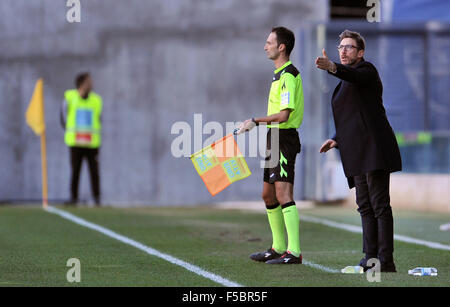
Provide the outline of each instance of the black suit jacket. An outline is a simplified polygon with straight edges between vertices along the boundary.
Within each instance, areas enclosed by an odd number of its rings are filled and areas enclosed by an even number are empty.
[[[382,100],[383,87],[377,70],[373,64],[363,60],[353,67],[336,63],[337,71],[334,75],[341,80],[334,91],[332,98],[332,107],[336,131],[335,139],[338,144],[345,175],[347,177],[350,188],[354,187],[353,176],[362,175],[374,170],[385,170],[391,172],[400,171],[402,167],[401,157],[394,132],[388,121]]]

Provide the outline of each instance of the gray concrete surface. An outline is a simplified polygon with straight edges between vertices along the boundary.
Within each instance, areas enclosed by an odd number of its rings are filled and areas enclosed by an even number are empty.
[[[217,121],[223,124],[227,121],[239,121],[251,116],[263,115],[266,111],[266,103],[273,67],[263,51],[264,42],[272,26],[281,25],[297,29],[302,22],[328,20],[328,1],[286,0],[226,0],[222,1],[190,0],[153,1],[143,0],[115,1],[97,0],[81,1],[81,23],[67,23],[65,1],[2,0],[0,4],[0,92],[2,111],[0,115],[0,158],[2,169],[0,175],[0,199],[39,199],[41,194],[40,141],[26,125],[24,117],[36,80],[44,77],[49,186],[49,199],[65,199],[69,197],[69,153],[63,141],[63,130],[59,122],[59,110],[64,90],[73,87],[73,79],[77,73],[86,70],[92,73],[95,89],[104,99],[103,130],[103,144],[100,155],[102,196],[104,203],[121,206],[149,204],[174,205],[208,203],[212,201],[254,200],[260,198],[262,171],[259,167],[259,158],[249,158],[248,162],[253,174],[216,197],[211,198],[188,158],[173,158],[169,149],[174,136],[169,133],[176,120],[193,124],[193,113],[202,113],[204,122]],[[91,198],[87,163],[84,163],[80,180],[80,198]]]

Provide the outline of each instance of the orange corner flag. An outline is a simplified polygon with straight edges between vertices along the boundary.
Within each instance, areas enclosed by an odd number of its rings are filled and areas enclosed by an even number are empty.
[[[43,80],[39,79],[36,84],[30,103],[28,107],[25,115],[27,123],[35,133],[35,134],[40,135],[45,131],[44,109],[43,86]]]
[[[25,115],[26,121],[36,135],[40,135],[41,143],[41,153],[42,175],[42,195],[43,207],[46,208],[48,203],[47,178],[46,146],[45,128],[44,105],[43,85],[43,81],[40,77],[36,83],[34,91],[30,102]]]
[[[212,196],[216,195],[234,182],[248,177],[251,173],[244,158],[240,152],[236,142],[232,134],[230,134],[195,153],[191,156],[191,160],[195,168],[207,187]]]

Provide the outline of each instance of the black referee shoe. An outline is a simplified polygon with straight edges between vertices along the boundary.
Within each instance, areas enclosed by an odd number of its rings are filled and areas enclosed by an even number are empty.
[[[277,253],[273,248],[269,248],[267,251],[255,253],[250,255],[250,258],[255,261],[262,262],[266,262],[266,261],[278,258],[282,256],[282,254]]]
[[[288,252],[286,252],[278,258],[271,260],[265,262],[268,264],[301,264],[302,262],[302,256],[300,253],[299,257],[297,257]]]

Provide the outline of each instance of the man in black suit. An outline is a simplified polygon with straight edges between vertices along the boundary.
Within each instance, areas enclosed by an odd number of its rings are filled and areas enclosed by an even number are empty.
[[[363,235],[363,250],[365,257],[359,262],[365,271],[369,268],[366,261],[372,258],[379,258],[381,272],[396,272],[393,256],[393,216],[390,204],[389,187],[390,173],[402,170],[400,151],[394,133],[388,121],[382,100],[382,82],[374,65],[364,60],[365,40],[359,33],[347,30],[339,35],[340,43],[338,47],[341,64],[330,61],[323,49],[323,57],[318,57],[315,62],[317,67],[328,72],[341,80],[334,91],[331,101],[336,131],[336,135],[332,139],[328,139],[320,148],[320,153],[325,152],[333,148],[339,148],[344,170],[350,188],[356,187],[356,200],[362,221]]]

